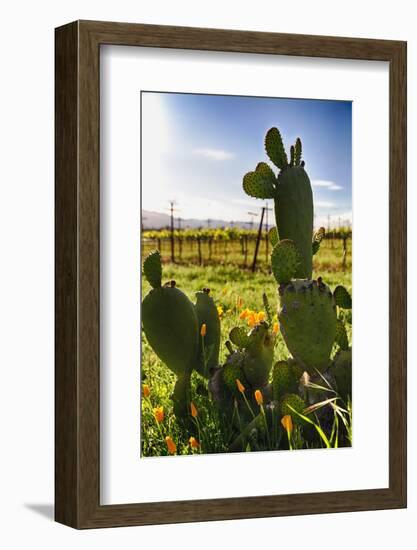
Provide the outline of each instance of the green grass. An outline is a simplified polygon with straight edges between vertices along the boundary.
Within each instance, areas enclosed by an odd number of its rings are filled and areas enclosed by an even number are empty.
[[[177,444],[177,454],[190,454],[194,452],[227,452],[231,436],[229,422],[225,422],[208,396],[206,383],[197,374],[193,374],[192,385],[192,399],[199,411],[193,425],[186,427],[180,426],[172,413],[172,403],[170,399],[176,378],[171,372],[157,357],[142,334],[142,382],[150,388],[150,396],[142,399],[142,456],[158,456],[168,454],[165,437],[170,436]],[[269,299],[273,312],[277,311],[278,300],[276,283],[266,267],[254,273],[235,265],[211,265],[201,266],[164,263],[163,270],[163,281],[174,279],[178,287],[194,301],[194,293],[204,287],[209,287],[216,304],[223,312],[221,316],[222,337],[221,341],[220,362],[224,361],[226,354],[225,342],[231,329],[236,325],[247,326],[245,321],[240,319],[239,315],[243,308],[259,311],[263,310],[262,294],[265,292]],[[339,284],[343,284],[351,292],[351,259],[348,253],[346,271],[342,271],[340,265],[341,252],[339,247],[332,248],[330,242],[326,243],[315,258],[315,277],[320,276],[332,289]],[[273,360],[286,359],[289,355],[281,335],[279,333]],[[160,424],[155,421],[153,410],[157,407],[164,407],[164,420]],[[195,436],[202,444],[202,448],[192,450],[189,444],[189,436]],[[143,296],[149,291],[150,287],[143,277],[142,285]],[[351,336],[351,327],[348,323],[349,339]],[[348,322],[351,316],[347,315]]]

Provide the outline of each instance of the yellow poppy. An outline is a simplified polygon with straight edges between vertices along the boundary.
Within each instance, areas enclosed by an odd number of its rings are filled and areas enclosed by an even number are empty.
[[[196,407],[192,401],[191,403],[191,407],[190,405],[191,410],[191,414],[193,418],[196,418],[198,415],[198,411]]]
[[[239,379],[236,379],[236,384],[239,391],[239,392],[244,393],[245,389],[245,388]]]
[[[148,385],[147,384],[143,384],[142,389],[143,396],[146,398],[150,396],[150,389]]]
[[[201,326],[200,334],[203,338],[206,334],[207,330],[206,324],[204,322]]]
[[[199,443],[197,439],[195,437],[191,436],[189,439],[189,444],[191,447],[191,448],[195,449],[199,447]]]
[[[287,432],[287,433],[291,433],[291,432],[293,429],[293,424],[291,415],[286,415],[282,417],[281,422],[282,425]]]

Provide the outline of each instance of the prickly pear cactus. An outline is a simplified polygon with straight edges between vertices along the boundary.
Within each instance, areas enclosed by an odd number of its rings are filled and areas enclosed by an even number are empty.
[[[277,177],[271,168],[264,162],[259,163],[254,171],[246,174],[243,179],[243,189],[250,196],[262,199],[274,199],[276,227],[269,236],[275,250],[278,240],[292,240],[299,255],[295,273],[290,277],[305,278],[311,278],[312,272],[313,201],[311,185],[309,178],[304,168],[304,163],[301,159],[302,153],[301,139],[297,138],[295,145],[291,147],[290,163],[285,150],[280,132],[277,128],[272,128],[266,133],[265,144],[266,153],[270,159],[280,171]]]
[[[210,294],[210,290],[206,288],[202,291],[196,293],[196,302],[195,306],[198,322],[200,336],[199,343],[198,357],[194,368],[203,376],[207,378],[211,369],[218,365],[221,333],[220,322],[217,309],[213,300]],[[205,335],[201,335],[201,328],[203,324],[206,325]]]
[[[320,278],[316,280],[294,280],[288,284],[279,286],[281,306],[278,315],[282,335],[290,352],[300,365],[310,374],[314,374],[316,368],[320,373],[328,368],[330,361],[330,356],[336,333],[336,309],[332,293],[327,285]]]
[[[292,409],[301,414],[303,414],[303,412],[306,407],[304,400],[298,395],[293,393],[285,394],[282,399],[280,409],[282,416],[291,415],[294,422],[295,423],[303,426],[306,422],[296,414],[294,412]]]
[[[254,326],[248,335],[249,341],[245,349],[247,356],[243,366],[243,370],[246,378],[251,385],[255,388],[259,388],[267,384],[269,376],[272,366],[275,341],[275,337],[270,331],[267,323],[261,323]]]
[[[300,262],[300,256],[296,247],[293,241],[288,239],[283,239],[276,244],[271,255],[271,264],[273,275],[278,283],[287,283],[295,276]]]
[[[246,377],[243,370],[243,366],[246,358],[245,353],[240,351],[235,351],[233,354],[229,355],[222,369],[222,375],[223,381],[230,392],[235,395],[238,395],[239,392],[237,384],[238,379],[245,389],[247,385]]]
[[[347,399],[352,397],[352,350],[350,349],[340,350],[334,358],[331,371],[336,381],[338,392],[343,399],[343,400],[347,401]]]
[[[344,309],[351,309],[352,307],[352,300],[350,295],[346,288],[340,285],[335,288],[334,293],[334,297],[336,305]]]
[[[178,377],[173,396],[174,410],[179,416],[186,412],[189,399],[189,390],[191,371],[196,363],[199,346],[199,331],[197,314],[194,305],[183,292],[176,287],[174,280],[161,287],[161,261],[159,252],[153,252],[144,262],[144,273],[150,283],[153,287],[143,300],[141,309],[143,330],[150,345],[156,354]]]
[[[302,375],[301,369],[295,367],[296,363],[290,360],[284,361],[281,360],[276,362],[273,367],[272,376],[272,382],[273,400],[279,401],[286,393],[294,393],[298,391],[298,387],[301,375]]]

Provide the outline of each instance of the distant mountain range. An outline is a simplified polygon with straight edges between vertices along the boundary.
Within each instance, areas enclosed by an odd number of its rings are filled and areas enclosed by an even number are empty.
[[[233,224],[234,227],[246,228],[246,229],[250,227],[250,222],[236,221],[215,220],[215,219],[205,220],[190,218],[192,219],[186,219],[180,218],[180,222],[181,228],[196,228],[209,227],[214,228],[229,227]],[[170,215],[165,213],[142,210],[142,224],[144,229],[158,229],[170,227]],[[179,226],[179,218],[175,217],[174,222],[176,230]],[[260,222],[255,220],[255,226]]]

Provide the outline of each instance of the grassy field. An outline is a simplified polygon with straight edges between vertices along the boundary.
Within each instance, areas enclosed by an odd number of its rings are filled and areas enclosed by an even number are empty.
[[[142,366],[141,370],[142,382],[145,392],[141,399],[142,447],[142,456],[159,456],[168,454],[165,438],[169,435],[175,443],[177,454],[189,454],[197,452],[227,452],[226,443],[228,436],[215,408],[210,402],[207,390],[207,382],[197,375],[193,373],[192,388],[192,399],[198,411],[197,424],[193,433],[188,433],[183,427],[179,426],[172,412],[172,404],[170,397],[173,390],[175,378],[171,371],[157,358],[142,333]],[[274,279],[266,268],[266,263],[255,273],[232,264],[209,265],[203,266],[174,264],[166,262],[164,266],[163,279],[168,280],[174,279],[178,287],[194,301],[194,293],[204,287],[209,287],[219,312],[222,331],[220,362],[224,361],[227,351],[224,344],[231,329],[236,325],[245,326],[246,320],[240,318],[242,310],[249,309],[258,312],[263,310],[262,294],[265,292],[269,299],[273,312],[277,312],[277,286]],[[341,241],[324,241],[320,250],[315,258],[314,277],[320,276],[333,289],[340,283],[351,292],[351,249],[349,244],[346,260],[346,269],[342,270],[342,256]],[[289,353],[279,332],[273,360],[286,359]],[[190,445],[189,436],[198,436],[198,440],[204,440],[204,448],[198,447],[194,448]],[[143,297],[151,288],[143,277],[142,284]],[[346,319],[349,336],[351,331],[350,319]],[[160,421],[155,420],[158,415]]]

